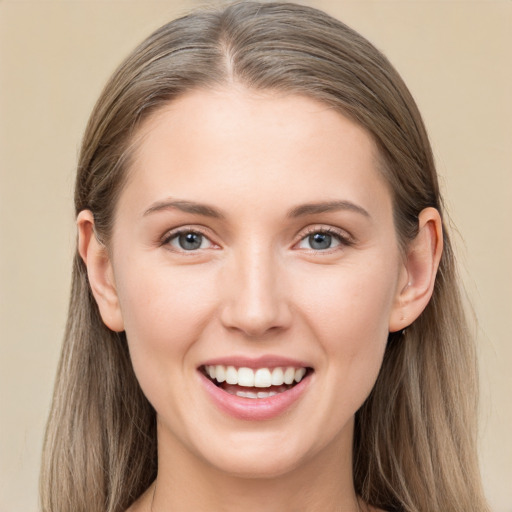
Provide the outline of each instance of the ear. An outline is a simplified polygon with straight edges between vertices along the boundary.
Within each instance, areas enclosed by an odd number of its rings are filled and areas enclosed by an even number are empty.
[[[390,318],[389,331],[394,332],[405,328],[414,322],[424,310],[430,300],[433,292],[435,280],[443,248],[442,222],[439,212],[434,208],[430,207],[423,210],[418,217],[418,232],[415,238],[408,246],[405,260],[399,284],[395,303]]]
[[[113,269],[107,249],[97,238],[94,229],[94,218],[91,210],[82,210],[77,217],[78,239],[78,247],[79,253],[87,268],[88,277],[92,292],[98,305],[103,322],[112,330],[119,332],[124,331],[124,323],[122,317],[114,279]]]

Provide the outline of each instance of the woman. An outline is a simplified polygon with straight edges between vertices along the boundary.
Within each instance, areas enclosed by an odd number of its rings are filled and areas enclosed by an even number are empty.
[[[202,11],[167,24],[141,44],[117,70],[99,99],[86,131],[78,168],[75,201],[79,236],[68,325],[46,437],[42,482],[43,510],[83,511],[280,510],[486,511],[475,455],[475,359],[462,308],[431,150],[421,118],[405,85],[384,56],[358,34],[318,10],[295,5],[246,2],[218,10]]]

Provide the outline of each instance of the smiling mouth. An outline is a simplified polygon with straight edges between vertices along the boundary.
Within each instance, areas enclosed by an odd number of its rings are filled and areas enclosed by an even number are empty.
[[[201,367],[201,372],[212,382],[218,387],[230,394],[245,398],[256,399],[268,398],[287,391],[292,388],[313,372],[313,369],[308,367],[292,367],[258,368],[254,369],[245,367],[241,367],[218,365],[206,365]]]

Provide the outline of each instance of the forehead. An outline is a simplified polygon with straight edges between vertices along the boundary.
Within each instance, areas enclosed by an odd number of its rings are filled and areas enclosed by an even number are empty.
[[[314,199],[325,200],[325,195],[350,193],[361,201],[370,202],[377,191],[389,196],[386,183],[378,169],[378,151],[372,138],[367,131],[329,106],[307,96],[270,91],[255,91],[236,86],[213,90],[194,90],[165,105],[143,122],[134,139],[135,150],[129,172],[128,184],[139,196],[146,195],[146,203],[158,195],[193,194],[195,200],[210,201],[214,190],[217,195],[231,192],[234,198],[254,196],[256,190],[262,195],[273,196],[278,186],[283,194],[293,195],[297,202]]]

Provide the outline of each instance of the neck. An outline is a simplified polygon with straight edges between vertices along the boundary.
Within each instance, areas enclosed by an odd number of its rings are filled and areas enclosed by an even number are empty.
[[[154,486],[146,495],[148,506],[143,509],[154,512],[204,511],[245,512],[290,512],[300,510],[304,512],[330,511],[357,512],[364,510],[359,504],[354,490],[352,476],[352,437],[337,439],[336,446],[328,445],[314,457],[281,474],[264,477],[242,476],[225,472],[190,453],[182,445],[173,443],[162,443],[159,435],[159,471]]]

